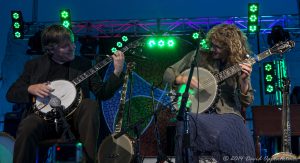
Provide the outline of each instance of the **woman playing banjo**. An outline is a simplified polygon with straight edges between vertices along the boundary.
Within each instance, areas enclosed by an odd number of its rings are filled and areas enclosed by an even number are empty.
[[[191,107],[190,128],[191,135],[190,140],[193,151],[193,158],[194,162],[198,162],[198,157],[202,155],[207,155],[211,156],[219,162],[234,161],[246,162],[246,158],[255,158],[255,152],[253,140],[243,121],[241,114],[242,108],[250,105],[253,100],[253,92],[250,81],[250,76],[252,69],[251,64],[242,62],[250,52],[248,45],[246,36],[234,25],[224,24],[214,26],[208,33],[206,40],[210,48],[207,50],[200,48],[199,53],[196,58],[195,51],[190,52],[182,59],[173,65],[167,68],[164,74],[164,80],[170,84],[176,89],[187,82],[189,71],[191,64],[195,58],[197,65],[194,71],[190,87],[199,91],[194,94]],[[177,122],[177,133],[176,137],[177,143],[175,149],[176,157],[176,161],[183,162],[182,153],[183,151],[181,142],[183,137],[180,131],[183,127],[183,121]],[[214,75],[237,63],[241,71],[238,73],[227,78],[220,82],[220,78],[225,74],[219,75],[217,79]],[[243,160],[231,160],[236,157]],[[223,160],[229,158],[230,160]]]

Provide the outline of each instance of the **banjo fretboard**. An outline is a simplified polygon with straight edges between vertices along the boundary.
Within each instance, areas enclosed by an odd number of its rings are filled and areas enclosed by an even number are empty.
[[[75,86],[77,85],[92,75],[96,73],[96,72],[104,67],[109,64],[112,60],[112,59],[113,58],[109,57],[105,59],[101,62],[97,64],[93,67],[89,69],[89,70],[75,78],[75,79],[72,80],[72,84],[73,82]]]
[[[113,60],[112,57],[108,56],[108,58],[104,59],[104,60],[97,64],[93,67],[88,70],[84,73],[80,75],[71,81],[75,86],[79,84],[83,81],[88,78],[107,65]],[[119,51],[125,52],[130,48],[126,46],[124,47]]]
[[[288,41],[279,43],[275,45],[271,48],[259,54],[254,58],[251,57],[243,61],[242,63],[248,63],[252,65],[255,63],[260,61],[276,53],[281,53],[281,54],[295,46],[295,42],[291,40]],[[215,75],[215,77],[218,83],[223,81],[228,78],[241,71],[241,68],[238,63],[226,69]]]
[[[241,66],[240,68],[239,64],[236,64],[222,71],[215,75],[216,78],[218,83],[223,81],[228,78],[241,71]],[[242,63],[248,63],[252,65],[261,60],[264,59],[273,54],[270,50],[270,49],[267,50],[261,53],[255,58],[253,58],[251,57],[243,61]]]

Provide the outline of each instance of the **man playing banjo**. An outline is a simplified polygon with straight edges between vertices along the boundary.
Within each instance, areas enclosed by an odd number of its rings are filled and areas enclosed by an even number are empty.
[[[253,92],[250,81],[250,76],[252,69],[250,64],[242,62],[250,52],[248,45],[246,36],[234,25],[225,24],[215,25],[208,33],[206,40],[210,46],[206,49],[200,48],[196,60],[197,65],[193,73],[191,84],[191,88],[197,90],[192,100],[190,123],[190,139],[194,162],[198,162],[198,156],[205,155],[211,156],[219,162],[234,161],[239,160],[224,160],[224,158],[234,159],[234,157],[243,158],[242,162],[246,162],[246,157],[251,158],[255,158],[255,153],[254,144],[250,134],[247,130],[241,115],[241,109],[250,105],[253,100]],[[173,86],[173,88],[177,88],[186,83],[189,75],[189,69],[195,57],[195,51],[192,51],[179,61],[173,65],[167,68],[164,74],[164,80]],[[182,156],[183,149],[182,140],[183,136],[180,131],[183,127],[183,121],[177,122],[176,146],[175,148],[176,162],[184,162]],[[216,79],[214,75],[236,64],[241,72],[225,78],[221,83],[221,78],[227,74],[218,75]]]
[[[79,75],[92,68],[92,64],[89,60],[79,56],[74,55],[75,50],[74,37],[72,31],[60,25],[51,25],[43,31],[41,39],[43,50],[45,54],[42,56],[27,62],[23,72],[17,80],[9,89],[7,93],[7,98],[9,102],[18,103],[32,103],[34,97],[42,99],[49,97],[56,91],[60,92],[64,91],[68,94],[68,87],[51,87],[51,82],[58,80],[62,83],[70,83],[71,89],[76,84],[76,89],[80,89],[82,98],[76,107],[72,109],[71,113],[67,119],[75,136],[79,141],[83,143],[84,158],[85,162],[95,162],[96,154],[98,133],[100,128],[99,111],[99,106],[97,101],[89,99],[89,91],[92,91],[98,99],[107,99],[113,96],[115,92],[122,84],[124,74],[122,73],[124,61],[124,54],[118,51],[110,57],[114,65],[114,72],[106,82],[103,82],[101,78],[95,73],[89,72],[83,76],[89,76],[82,82],[71,81]],[[35,162],[36,156],[36,149],[40,141],[48,139],[59,138],[62,134],[56,132],[54,123],[49,122],[39,115],[33,113],[33,109],[29,109],[26,116],[21,122],[18,128],[13,157],[15,163],[22,162]],[[78,96],[76,90],[74,96]],[[63,99],[65,97],[58,97]]]

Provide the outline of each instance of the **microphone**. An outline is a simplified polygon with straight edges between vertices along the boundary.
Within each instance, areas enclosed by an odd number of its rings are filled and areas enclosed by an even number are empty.
[[[169,91],[171,92],[167,93],[167,96],[172,97],[176,97],[176,98],[182,95],[182,93],[178,93],[173,91]]]
[[[57,110],[62,108],[61,101],[58,97],[54,96],[52,97],[51,98],[49,102],[49,104],[54,110],[54,114],[55,120],[54,118],[55,128],[57,133],[59,132],[58,119],[58,114],[59,110]]]
[[[169,96],[167,97],[170,97],[172,103],[173,103],[178,101],[178,97],[183,95],[181,94],[183,93],[179,93],[172,91],[171,91],[165,95]]]
[[[52,108],[56,108],[61,107],[61,101],[58,97],[54,96],[50,98],[49,104]]]

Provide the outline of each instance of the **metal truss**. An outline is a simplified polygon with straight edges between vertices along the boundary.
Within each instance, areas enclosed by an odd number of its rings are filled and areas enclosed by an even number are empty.
[[[197,18],[175,18],[169,19],[165,18],[153,19],[117,20],[84,21],[72,21],[72,28],[75,34],[79,35],[88,35],[96,37],[103,38],[119,37],[125,34],[129,36],[142,36],[165,35],[184,35],[189,34],[196,31],[201,31],[206,32],[213,26],[217,24],[224,23],[234,23],[245,32],[247,32],[247,25],[248,17],[201,17]],[[300,33],[300,28],[299,24],[300,18],[298,15],[282,15],[278,16],[260,16],[259,19],[260,33],[263,34],[270,33],[272,26],[277,25],[282,25],[286,31],[287,30],[291,33]],[[41,22],[32,24],[28,23],[28,32],[27,34],[31,35],[33,31],[35,31],[42,28],[46,25],[52,23],[58,23],[56,22]]]

